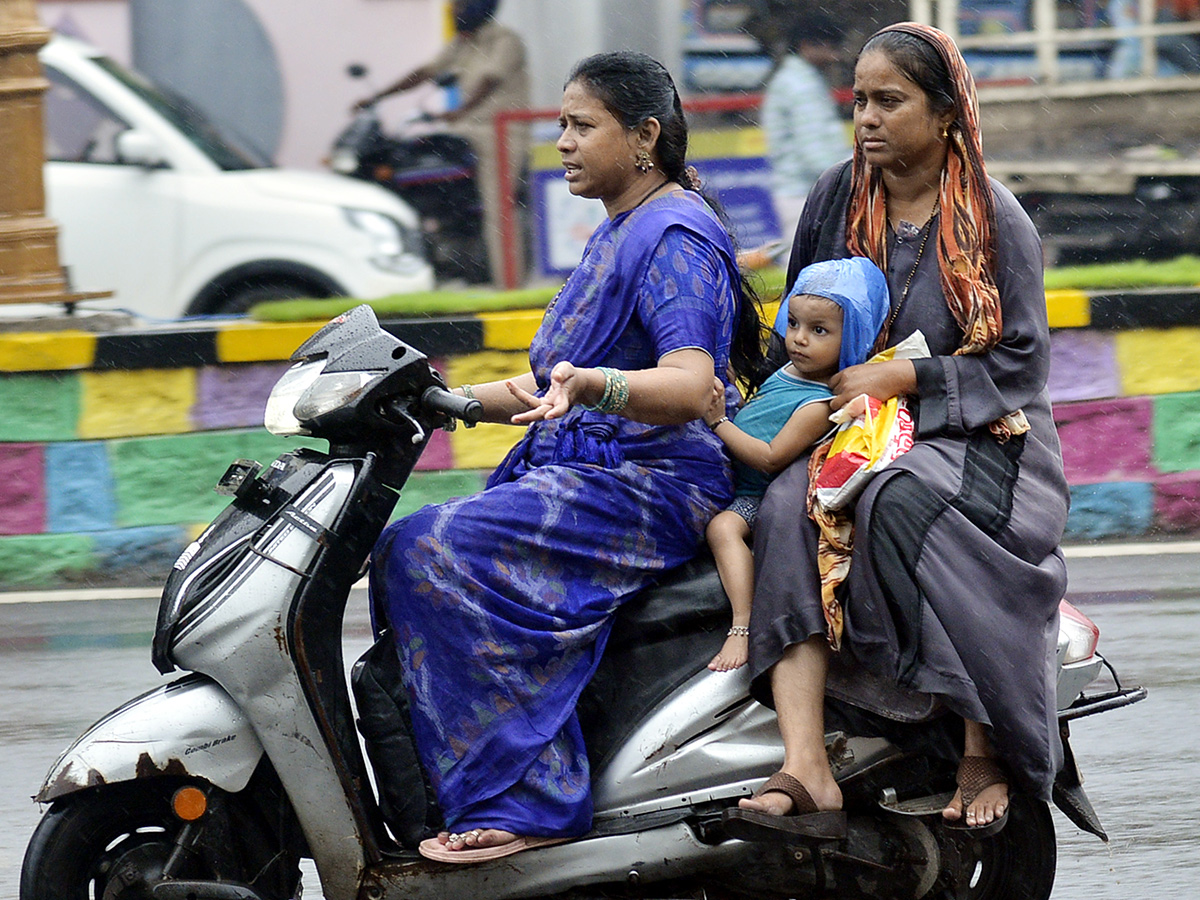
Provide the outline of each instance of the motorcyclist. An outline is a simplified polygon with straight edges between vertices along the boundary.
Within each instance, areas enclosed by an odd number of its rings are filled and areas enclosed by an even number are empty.
[[[357,102],[359,108],[389,96],[408,91],[428,82],[456,84],[460,101],[436,117],[448,132],[469,140],[477,157],[477,177],[484,213],[484,227],[492,284],[502,287],[504,269],[497,143],[494,122],[497,111],[529,107],[529,83],[524,42],[516,32],[493,20],[500,0],[454,0],[453,11],[456,35],[434,59],[408,73],[389,86]],[[515,185],[523,167],[528,141],[528,128],[519,124],[508,128],[510,184]],[[516,279],[521,281],[524,255],[520,230],[514,228]]]

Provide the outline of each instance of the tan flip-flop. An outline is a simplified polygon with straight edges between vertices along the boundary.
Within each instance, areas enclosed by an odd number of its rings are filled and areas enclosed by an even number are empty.
[[[431,860],[448,863],[461,864],[479,863],[501,858],[525,851],[567,842],[573,839],[558,837],[537,837],[517,836],[514,840],[495,846],[456,850],[450,850],[436,838],[426,839],[420,843],[418,849],[421,855]]]

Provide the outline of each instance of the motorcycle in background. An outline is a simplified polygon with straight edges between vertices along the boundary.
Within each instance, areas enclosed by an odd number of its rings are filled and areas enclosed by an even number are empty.
[[[336,172],[380,184],[394,192],[419,213],[427,256],[439,281],[460,279],[473,285],[490,281],[487,246],[483,234],[483,209],[476,178],[476,159],[469,142],[461,137],[428,129],[433,117],[422,112],[404,124],[402,134],[386,134],[374,101],[361,106],[348,126],[336,137],[329,159],[330,167]],[[346,69],[351,78],[363,78],[368,74],[365,66],[354,64]],[[442,88],[453,88],[452,84],[438,82]]]
[[[394,640],[386,631],[357,663],[347,686],[340,634],[349,595],[434,429],[482,417],[480,405],[451,393],[425,356],[381,328],[369,306],[361,306],[331,321],[298,349],[268,400],[264,424],[276,436],[305,434],[329,442],[328,452],[295,448],[267,464],[235,461],[217,486],[232,502],[177,560],[162,592],[151,657],[160,671],[186,673],[103,716],[55,761],[35,799],[49,806],[31,838],[21,873],[20,900],[288,900],[299,896],[301,857],[313,858],[326,900],[490,900],[734,896],[753,898],[869,898],[877,900],[1048,900],[1056,869],[1056,829],[1047,803],[1014,792],[1004,828],[986,837],[948,829],[940,813],[953,791],[957,755],[943,716],[891,735],[888,723],[830,699],[826,748],[844,797],[849,822],[845,838],[744,842],[727,834],[722,815],[780,767],[784,752],[774,714],[750,698],[747,669],[718,674],[706,668],[729,626],[729,605],[710,557],[690,563],[620,609],[598,670],[577,707],[591,762],[595,811],[592,831],[577,840],[476,865],[447,865],[419,857],[415,844],[439,825],[439,813],[412,745]],[[1070,722],[1144,699],[1145,689],[1123,686],[1097,648],[1098,628],[1063,601],[1057,650],[1058,705],[1066,762],[1054,785],[1054,802],[1080,829],[1106,837],[1084,791],[1067,735]],[[1112,684],[1095,680],[1107,667]]]

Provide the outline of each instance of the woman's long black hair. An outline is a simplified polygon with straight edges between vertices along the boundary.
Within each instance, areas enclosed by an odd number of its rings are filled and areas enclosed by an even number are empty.
[[[656,118],[661,128],[655,149],[659,168],[669,180],[701,195],[728,229],[728,223],[717,201],[701,191],[687,164],[688,128],[681,101],[670,73],[662,64],[648,55],[625,51],[596,54],[577,63],[565,83],[581,82],[626,128],[636,128],[650,118]],[[730,364],[734,377],[748,389],[756,388],[766,376],[764,352],[765,334],[759,297],[744,274],[739,273],[740,302],[737,324],[731,345]]]

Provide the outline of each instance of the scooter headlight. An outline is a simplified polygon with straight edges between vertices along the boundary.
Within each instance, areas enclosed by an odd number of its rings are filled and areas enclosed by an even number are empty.
[[[268,431],[280,436],[308,434],[294,412],[300,399],[317,380],[324,369],[325,358],[298,362],[286,371],[273,388],[267,402],[264,417],[264,424]]]
[[[360,398],[367,388],[377,377],[377,372],[350,371],[321,374],[296,402],[293,415],[300,421],[310,421],[349,404]]]
[[[346,175],[352,175],[358,170],[359,164],[358,154],[354,150],[347,148],[336,148],[332,153],[330,157],[330,166],[333,171]]]

